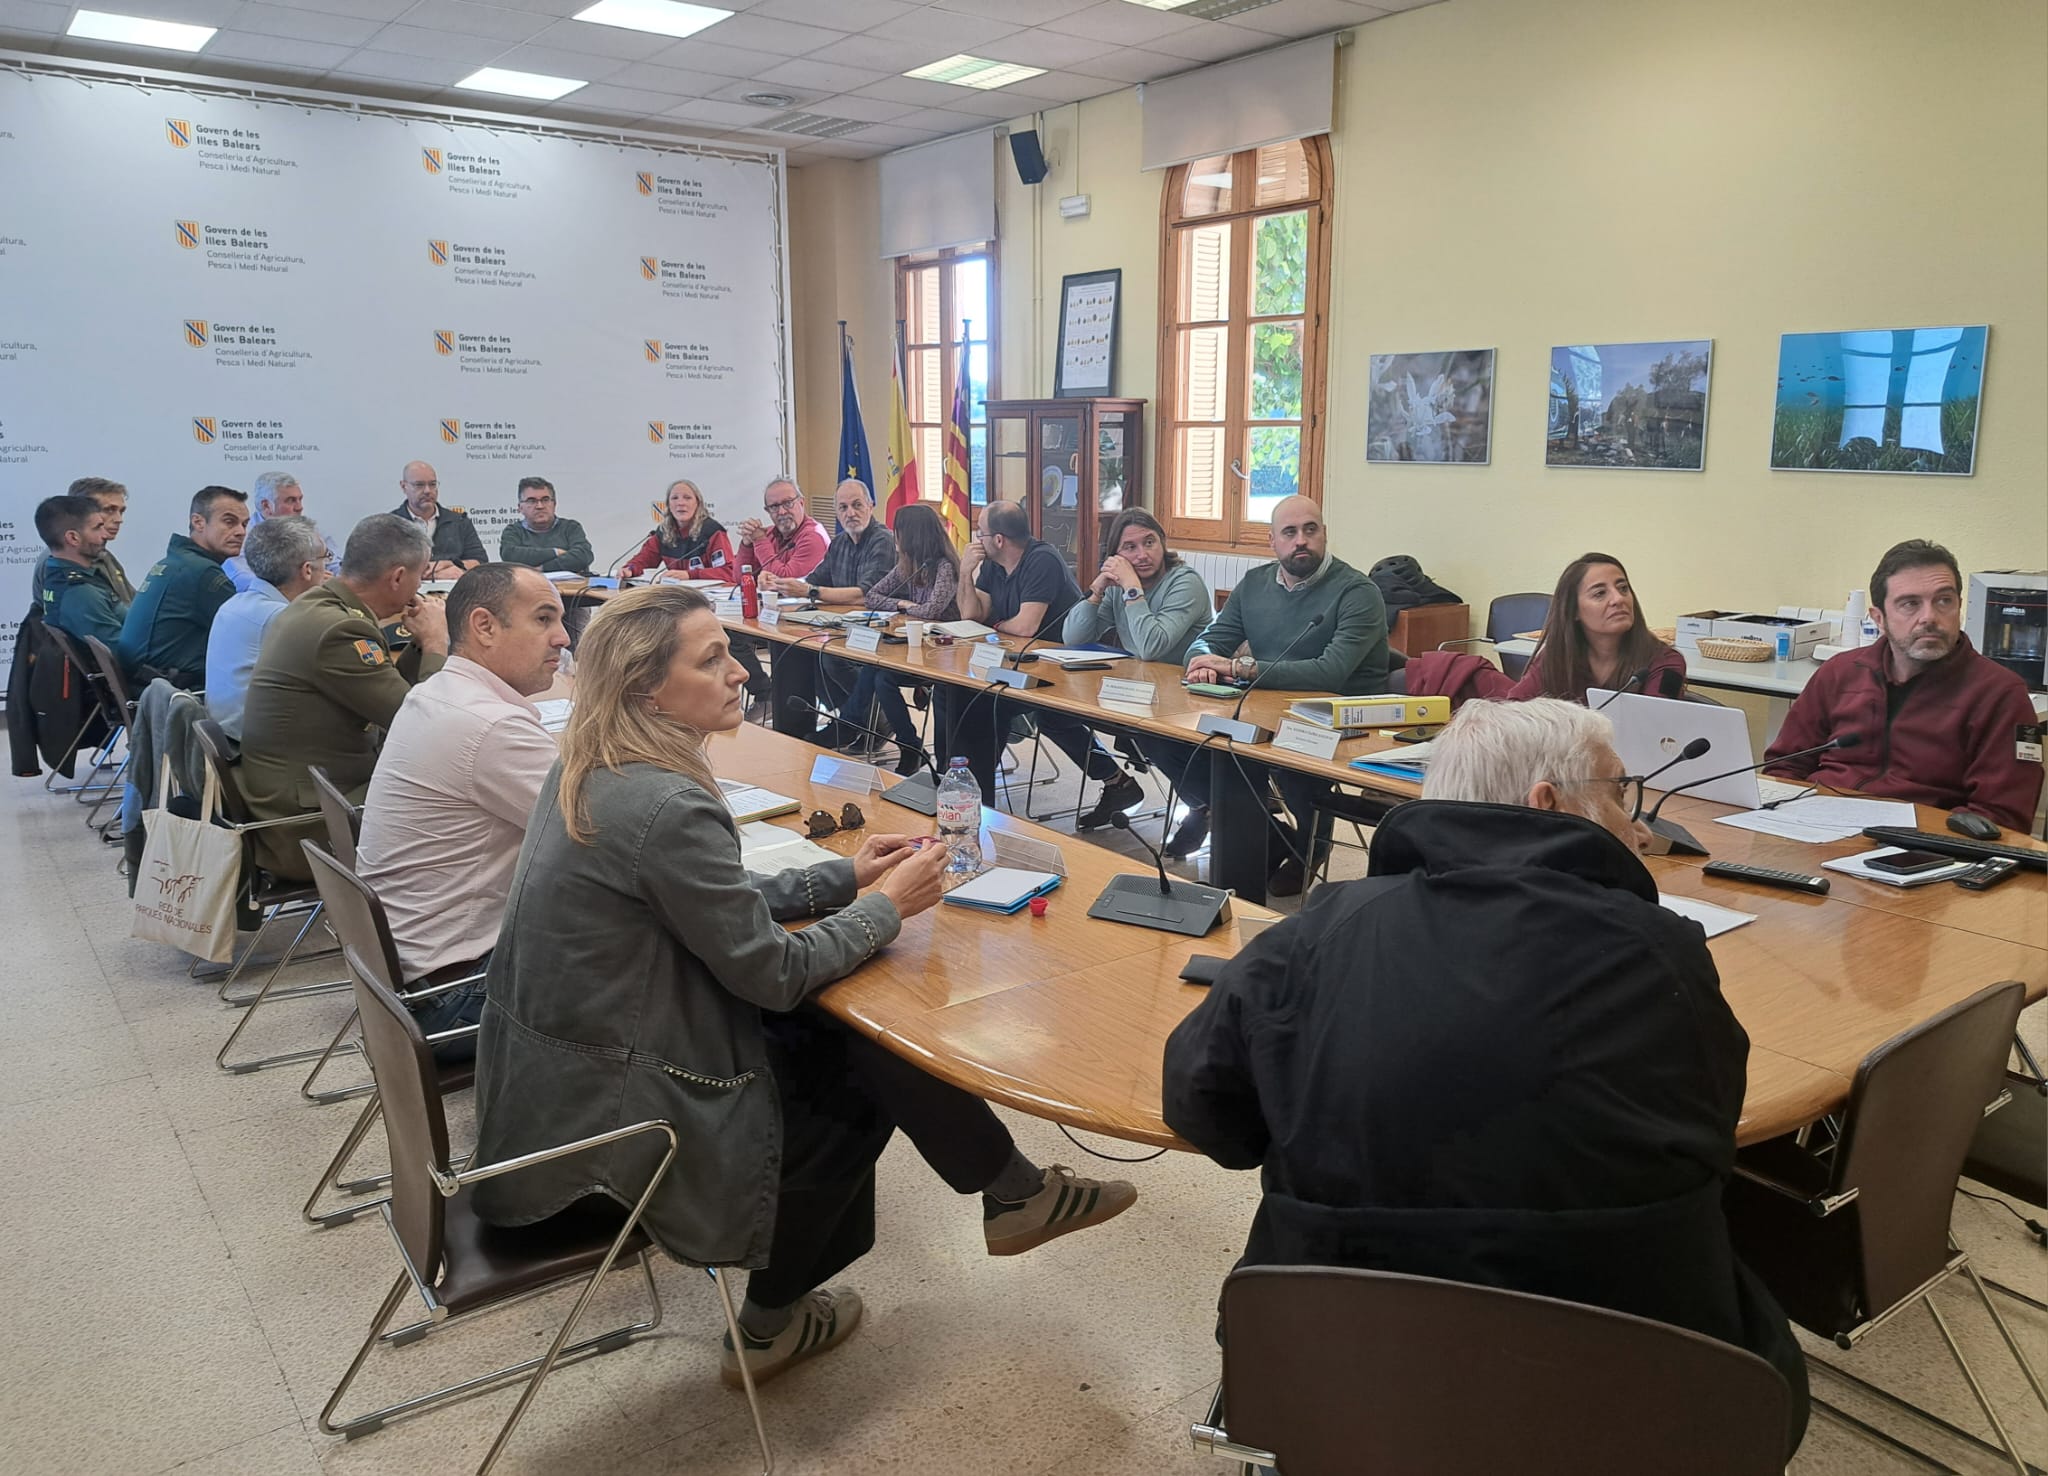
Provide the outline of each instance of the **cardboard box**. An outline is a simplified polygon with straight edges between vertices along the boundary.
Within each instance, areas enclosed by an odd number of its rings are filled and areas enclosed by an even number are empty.
[[[1738,618],[1739,612],[1710,610],[1679,615],[1676,625],[1675,645],[1681,649],[1696,650],[1698,638],[1703,635],[1713,636],[1715,623],[1720,620]]]
[[[1793,659],[1809,658],[1815,648],[1827,638],[1830,629],[1825,621],[1773,615],[1747,614],[1715,619],[1711,634],[1716,637],[1761,639],[1774,645],[1779,630],[1788,630],[1791,634]]]

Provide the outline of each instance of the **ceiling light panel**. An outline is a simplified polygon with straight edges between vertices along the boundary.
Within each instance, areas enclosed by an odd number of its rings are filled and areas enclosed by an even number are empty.
[[[556,100],[587,85],[586,81],[485,66],[453,84],[458,88],[541,101]]]
[[[144,46],[190,53],[199,51],[216,33],[217,28],[80,9],[66,32],[70,37]]]
[[[905,77],[983,90],[1000,88],[1031,77],[1042,75],[1045,69],[959,54],[904,73]]]
[[[574,14],[573,20],[686,39],[734,14],[731,10],[688,3],[683,0],[599,0],[595,4]]]

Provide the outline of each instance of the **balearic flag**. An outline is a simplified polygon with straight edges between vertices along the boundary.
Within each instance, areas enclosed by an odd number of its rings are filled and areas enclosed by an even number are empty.
[[[950,416],[944,439],[943,505],[941,512],[956,548],[963,548],[972,535],[970,397],[968,325],[964,324],[958,355],[958,371]]]

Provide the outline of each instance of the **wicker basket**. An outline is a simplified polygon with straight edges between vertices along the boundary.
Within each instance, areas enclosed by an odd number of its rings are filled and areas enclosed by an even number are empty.
[[[1701,655],[1710,659],[1737,662],[1759,663],[1775,659],[1775,646],[1773,642],[1747,637],[1732,638],[1702,637],[1697,641],[1697,649]]]

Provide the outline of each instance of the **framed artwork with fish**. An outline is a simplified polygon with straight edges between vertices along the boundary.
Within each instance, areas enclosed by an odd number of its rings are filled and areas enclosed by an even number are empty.
[[[1548,466],[1699,471],[1703,466],[1707,406],[1712,354],[1711,339],[1556,346],[1551,351],[1545,461]]]
[[[1781,335],[1770,465],[1772,469],[1875,472],[1966,476],[1973,475],[1988,329],[1980,325]]]
[[[1371,355],[1366,459],[1369,463],[1410,462],[1485,464],[1490,461],[1494,349]]]

